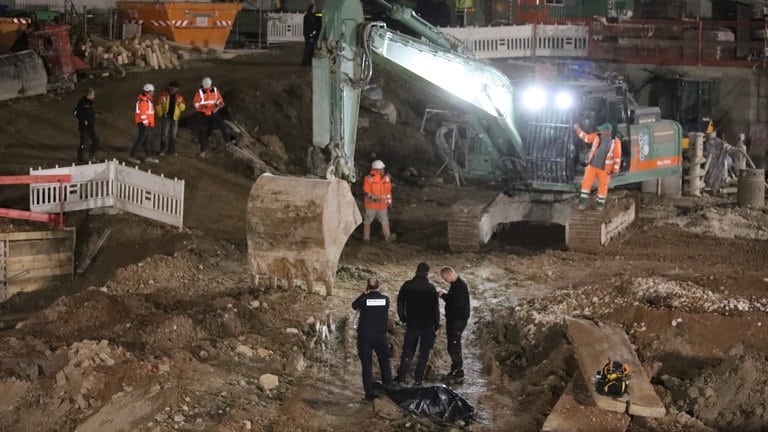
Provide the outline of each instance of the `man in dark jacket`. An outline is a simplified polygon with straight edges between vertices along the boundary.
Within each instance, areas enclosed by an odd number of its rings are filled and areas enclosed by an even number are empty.
[[[395,381],[400,384],[405,384],[417,346],[419,350],[419,356],[414,373],[415,384],[420,386],[423,380],[430,352],[433,346],[436,334],[440,327],[439,322],[439,304],[436,288],[428,281],[429,265],[421,262],[417,267],[416,274],[414,278],[404,283],[399,292],[397,300],[399,320],[406,324],[406,328],[400,365]]]
[[[94,109],[95,91],[90,87],[79,101],[74,111],[74,115],[78,120],[78,127],[80,136],[80,140],[77,152],[77,163],[84,163],[88,161],[83,157],[87,148],[89,151],[89,159],[92,163],[97,161],[96,156],[99,150],[99,138],[96,133],[95,128],[95,119],[96,115]],[[90,142],[90,149],[88,145]]]
[[[312,62],[312,58],[314,55],[315,46],[320,30],[320,25],[318,21],[318,18],[315,13],[315,5],[310,3],[307,7],[306,12],[303,18],[303,34],[305,42],[305,46],[301,66],[311,66]]]
[[[451,267],[443,267],[440,273],[444,281],[450,283],[450,287],[447,293],[441,290],[439,294],[445,303],[446,336],[447,338],[447,350],[451,359],[451,369],[447,376],[455,378],[464,378],[461,340],[462,334],[466,327],[470,314],[470,302],[468,288],[464,280],[459,277]]]
[[[362,368],[362,377],[366,401],[375,399],[373,391],[372,353],[375,352],[378,359],[382,379],[384,386],[390,386],[392,382],[389,345],[387,335],[389,306],[390,302],[389,297],[379,292],[379,280],[372,276],[367,283],[366,291],[357,298],[352,304],[352,308],[360,313],[357,329],[358,337],[357,346]]]

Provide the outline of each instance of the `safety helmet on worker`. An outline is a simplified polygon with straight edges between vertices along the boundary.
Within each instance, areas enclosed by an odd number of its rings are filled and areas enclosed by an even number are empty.
[[[154,85],[150,83],[146,83],[143,87],[143,91],[148,93],[154,91],[155,89]]]
[[[371,165],[372,169],[383,169],[385,168],[385,164],[380,160],[374,160]]]
[[[612,132],[612,125],[609,123],[604,123],[599,126],[598,126],[597,130],[599,131]]]
[[[202,81],[202,87],[206,89],[211,87],[212,85],[212,79],[209,77],[204,77]]]

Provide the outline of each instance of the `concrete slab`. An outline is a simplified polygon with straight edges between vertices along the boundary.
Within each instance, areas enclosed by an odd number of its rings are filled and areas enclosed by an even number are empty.
[[[628,414],[607,411],[596,406],[595,402],[580,372],[576,372],[568,384],[564,392],[543,424],[542,432],[592,432],[596,431],[607,432],[625,432],[631,420]]]
[[[579,319],[565,318],[567,333],[579,364],[581,374],[585,383],[591,383],[597,371],[601,369],[608,360],[619,360],[628,364],[630,368],[631,379],[629,383],[629,393],[619,398],[599,395],[592,385],[587,386],[594,399],[597,406],[606,410],[618,412],[627,412],[632,415],[648,417],[663,417],[666,412],[664,405],[654,390],[647,375],[638,358],[634,348],[625,332],[618,328]]]

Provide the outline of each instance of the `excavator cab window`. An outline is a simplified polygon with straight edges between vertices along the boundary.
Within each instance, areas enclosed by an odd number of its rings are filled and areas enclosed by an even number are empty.
[[[606,121],[613,125],[614,129],[614,136],[620,139],[622,146],[621,166],[620,171],[627,171],[629,167],[631,153],[631,139],[629,136],[625,136],[618,130],[617,125],[622,124],[628,124],[627,103],[626,99],[623,97],[606,101],[607,109],[607,116]]]

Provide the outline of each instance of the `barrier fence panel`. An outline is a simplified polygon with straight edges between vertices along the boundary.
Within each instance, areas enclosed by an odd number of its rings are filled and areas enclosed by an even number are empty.
[[[63,190],[64,203],[63,211],[67,212],[112,206],[114,205],[114,169],[115,165],[112,161],[97,164],[77,165],[47,169],[30,169],[30,175],[44,175],[67,174],[71,175],[71,182],[62,187],[58,183],[30,184],[30,210],[34,212],[56,213],[62,210],[59,194]]]
[[[117,185],[115,207],[155,220],[179,227],[183,227],[183,216],[184,180],[170,179],[159,176],[133,168],[122,165],[116,167],[118,180]]]
[[[477,58],[498,58],[527,57],[532,55],[532,37],[533,25],[521,25],[517,26],[491,27],[446,27],[440,28],[441,31],[451,35],[462,41],[473,50]]]
[[[535,55],[546,57],[588,57],[589,28],[584,25],[536,25],[536,46]]]
[[[267,44],[295,42],[303,42],[303,13],[267,13]]]
[[[48,169],[30,169],[30,174],[70,174],[72,178],[71,183],[62,185],[56,183],[34,184],[30,185],[30,210],[35,212],[50,213],[58,213],[62,208],[60,194],[62,187],[64,203],[63,208],[64,212],[105,207],[115,207],[148,218],[179,227],[183,227],[184,180],[170,179],[123,165],[114,160],[98,164],[78,165]]]

